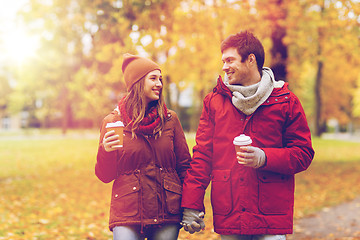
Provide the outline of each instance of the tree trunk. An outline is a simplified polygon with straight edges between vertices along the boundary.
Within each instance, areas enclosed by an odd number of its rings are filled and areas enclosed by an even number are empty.
[[[282,80],[286,81],[287,73],[287,66],[286,66],[288,54],[287,46],[283,43],[283,39],[286,35],[286,30],[284,27],[276,26],[273,30],[272,34],[271,36],[273,45],[271,49],[272,61],[270,68],[271,68],[275,76],[276,81],[277,80]]]
[[[322,84],[321,82],[322,78],[322,74],[323,64],[322,60],[318,60],[318,64],[317,75],[316,75],[314,91],[315,95],[315,105],[314,103],[315,109],[315,135],[320,137],[323,132],[324,128],[322,121],[322,113],[321,115],[322,109],[322,105],[321,88]],[[319,52],[321,52],[321,47],[319,44]]]
[[[69,99],[68,88],[67,90],[65,86],[62,91],[61,101],[62,117],[62,124],[61,122],[62,128],[62,134],[65,135],[72,122],[72,108]]]
[[[318,44],[317,59],[318,57],[317,64],[317,72],[316,76],[314,89],[315,99],[315,105],[314,103],[315,109],[315,135],[317,136],[321,136],[321,134],[325,131],[326,125],[323,119],[322,114],[322,104],[323,106],[322,99],[321,91],[322,85],[322,73],[323,69],[322,50],[322,45],[324,38],[323,28],[322,27],[318,27]],[[321,17],[323,16],[324,12],[324,3],[323,1],[321,8]]]
[[[166,104],[169,109],[172,109],[172,106],[170,94],[171,94],[170,89],[170,82],[171,84],[170,76],[168,75],[166,75],[164,79],[165,81],[164,88],[165,96],[165,100]]]
[[[274,74],[276,80],[282,80],[286,81],[287,73],[287,66],[288,50],[287,45],[284,44],[283,40],[286,36],[286,26],[283,26],[282,22],[286,22],[287,14],[287,10],[285,5],[286,3],[282,0],[270,0],[268,3],[272,5],[272,9],[267,13],[267,17],[271,24],[271,31],[272,47],[270,51],[271,55],[271,63],[270,67]]]

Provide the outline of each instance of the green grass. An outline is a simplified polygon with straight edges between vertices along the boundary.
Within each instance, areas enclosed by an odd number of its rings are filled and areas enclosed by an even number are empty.
[[[360,155],[359,151],[360,147],[360,142],[355,142],[335,140],[327,140],[316,138],[312,140],[315,151],[315,155],[316,161],[327,162],[347,162],[360,161]]]
[[[36,139],[14,140],[6,140],[2,139],[0,142],[0,163],[2,167],[0,169],[0,178],[25,176],[41,174],[62,170],[68,168],[80,168],[81,165],[86,164],[85,166],[89,167],[89,159],[93,160],[97,149],[97,140],[91,139]]]
[[[106,239],[110,239],[110,234],[107,228],[107,218],[111,185],[102,184],[94,175],[94,167],[96,156],[98,140],[96,138],[90,139],[82,139],[78,136],[74,138],[68,138],[61,136],[57,136],[52,139],[47,136],[34,137],[25,136],[25,139],[15,138],[6,139],[2,137],[0,141],[0,198],[0,239],[56,239],[84,239]]]
[[[83,132],[72,133],[67,137],[53,131],[49,133],[42,133],[36,138],[33,133],[21,138],[14,135],[0,136],[0,240],[7,239],[111,239],[111,234],[107,228],[111,184],[103,184],[94,176],[94,168],[98,143],[97,132],[89,133],[83,138]],[[295,218],[306,216],[322,208],[350,200],[360,195],[360,190],[358,186],[360,166],[360,143],[326,140],[315,138],[313,144],[316,152],[314,161],[308,170],[296,176]],[[203,235],[203,239],[218,239],[209,227]],[[193,147],[195,143],[193,134],[188,134],[189,149]],[[206,198],[206,209],[211,209],[207,193]],[[211,216],[207,216],[207,221],[211,222]]]
[[[313,161],[308,170],[296,175],[295,208],[295,218],[307,216],[326,207],[330,207],[338,204],[352,200],[360,195],[360,189],[358,185],[360,178],[360,152],[357,150],[360,149],[360,142],[355,142],[335,140],[327,140],[316,138],[312,140],[315,151],[315,156]]]

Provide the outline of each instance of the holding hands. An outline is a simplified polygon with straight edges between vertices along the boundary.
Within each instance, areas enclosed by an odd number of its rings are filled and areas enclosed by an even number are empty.
[[[241,151],[236,153],[238,162],[239,164],[243,164],[245,166],[256,168],[262,167],[265,164],[266,160],[266,156],[263,150],[257,147],[249,146],[243,146],[245,147],[240,147],[240,149]]]
[[[192,234],[196,232],[199,232],[205,228],[205,224],[203,220],[204,218],[204,213],[194,209],[185,208],[183,214],[183,219],[181,223],[180,224],[185,228],[183,229],[191,234]]]

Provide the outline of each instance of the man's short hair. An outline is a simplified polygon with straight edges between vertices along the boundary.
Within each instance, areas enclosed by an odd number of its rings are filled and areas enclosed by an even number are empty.
[[[248,31],[241,31],[241,32],[228,36],[221,44],[221,50],[222,54],[226,49],[234,47],[235,48],[236,48],[238,53],[241,57],[243,62],[247,59],[250,54],[252,53],[255,55],[257,63],[258,70],[261,76],[262,74],[262,70],[264,63],[265,55],[263,46],[259,40],[252,33]]]

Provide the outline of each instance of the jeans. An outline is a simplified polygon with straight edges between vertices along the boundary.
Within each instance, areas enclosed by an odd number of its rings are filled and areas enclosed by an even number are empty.
[[[221,240],[286,240],[286,235],[221,235]]]
[[[146,238],[149,240],[177,240],[180,228],[180,224],[164,224],[166,225],[156,226],[158,225],[144,228],[143,232],[145,233],[141,234],[140,231],[140,227],[126,226],[118,226],[114,227],[113,232],[113,240],[143,240]]]

